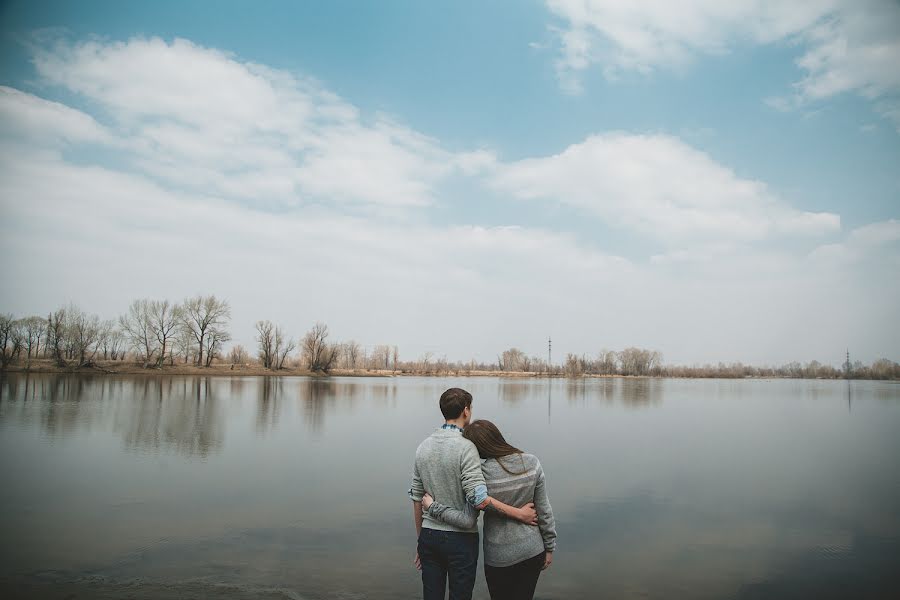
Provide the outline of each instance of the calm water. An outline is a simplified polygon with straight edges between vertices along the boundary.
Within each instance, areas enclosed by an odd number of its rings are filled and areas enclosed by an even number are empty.
[[[419,575],[413,568],[414,532],[406,491],[416,444],[441,422],[436,400],[446,387],[462,386],[474,393],[474,416],[494,420],[512,443],[541,457],[560,535],[554,567],[540,580],[537,598],[900,598],[900,385],[880,382],[664,380],[523,381],[490,379],[304,379],[9,376],[0,380],[0,591],[5,597],[290,598],[417,598]],[[480,569],[475,598],[488,598]]]

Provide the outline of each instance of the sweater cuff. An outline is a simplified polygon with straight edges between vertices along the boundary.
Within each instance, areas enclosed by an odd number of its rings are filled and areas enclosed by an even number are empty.
[[[478,484],[475,488],[471,496],[467,499],[470,505],[477,508],[488,498],[488,495],[486,485],[482,484]]]

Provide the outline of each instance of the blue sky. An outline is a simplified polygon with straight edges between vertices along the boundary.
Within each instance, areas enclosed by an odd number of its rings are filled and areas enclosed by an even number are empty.
[[[816,0],[797,7],[771,2],[693,0],[673,11],[671,3],[549,0],[545,2],[218,3],[6,2],[0,9],[0,83],[3,95],[3,245],[20,259],[4,275],[23,282],[0,293],[3,310],[43,313],[68,300],[111,319],[136,297],[171,297],[214,291],[233,302],[235,340],[252,347],[252,322],[268,317],[300,335],[312,320],[326,320],[338,337],[399,345],[406,359],[430,351],[456,359],[488,359],[512,344],[538,354],[548,334],[560,340],[560,351],[588,352],[634,344],[659,349],[670,362],[819,360],[836,364],[848,344],[864,359],[898,356],[900,153],[900,5],[893,1]],[[185,242],[190,229],[158,212],[220,220],[208,240]],[[115,257],[107,279],[78,257]],[[236,283],[216,257],[227,256],[248,281]],[[44,240],[45,252],[21,252],[25,241]],[[149,260],[140,236],[164,249]],[[302,281],[325,281],[312,298]],[[60,207],[83,206],[62,223]]]

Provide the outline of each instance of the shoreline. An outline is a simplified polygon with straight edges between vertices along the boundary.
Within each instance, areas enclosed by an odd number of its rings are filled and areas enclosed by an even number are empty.
[[[566,379],[570,380],[589,379],[691,379],[700,380],[709,379],[732,380],[796,380],[850,381],[844,378],[813,378],[774,376],[750,376],[728,377],[718,375],[706,377],[701,376],[652,375],[591,374],[569,375],[563,372],[550,374],[542,372],[459,370],[421,372],[359,369],[334,369],[328,373],[314,372],[299,368],[272,370],[255,365],[239,365],[223,364],[201,367],[194,365],[166,365],[159,367],[145,367],[137,363],[114,361],[99,361],[92,365],[81,367],[59,367],[46,359],[35,361],[30,365],[11,365],[0,371],[0,375],[54,374],[88,376],[113,376],[117,375],[140,376],[256,377],[306,377],[310,378],[359,377],[389,378],[396,377],[426,377],[439,378],[462,377],[492,377],[512,379]],[[896,379],[873,379],[853,378],[852,380],[883,381],[900,381]]]

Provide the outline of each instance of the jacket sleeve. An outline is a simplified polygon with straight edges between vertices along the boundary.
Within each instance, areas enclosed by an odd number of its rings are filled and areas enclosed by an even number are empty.
[[[471,529],[476,527],[479,512],[467,502],[463,510],[457,509],[443,505],[435,501],[429,508],[427,512],[432,517],[450,525],[463,529]]]
[[[556,547],[556,542],[557,536],[554,517],[548,496],[544,472],[539,462],[536,467],[537,475],[534,496],[535,509],[537,513],[538,521],[538,525],[543,541],[546,552],[554,552]]]
[[[475,445],[467,440],[465,446],[460,456],[460,465],[461,481],[464,493],[469,504],[476,507],[483,503],[488,496],[480,459]]]
[[[410,499],[417,502],[421,501],[425,491],[419,471],[417,461],[414,465],[411,488],[408,491],[408,495]]]

